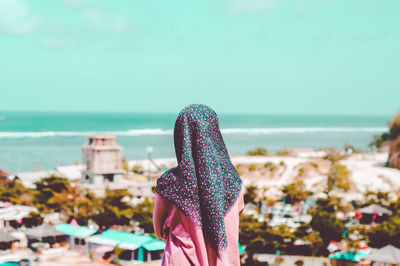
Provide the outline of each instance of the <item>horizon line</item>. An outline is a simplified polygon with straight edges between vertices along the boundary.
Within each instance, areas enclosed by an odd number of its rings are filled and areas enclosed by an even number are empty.
[[[177,115],[179,112],[147,111],[108,111],[86,110],[87,111],[79,110],[80,111],[74,110],[69,111],[61,110],[4,110],[0,110],[0,117],[4,113],[46,113],[69,114],[144,114],[167,115]],[[275,116],[330,116],[346,116],[363,117],[367,116],[378,117],[388,117],[390,118],[396,115],[396,112],[392,114],[382,113],[369,114],[355,113],[328,113],[324,114],[318,113],[284,113],[250,112],[240,112],[242,113],[234,112],[218,112],[218,115],[242,115]]]

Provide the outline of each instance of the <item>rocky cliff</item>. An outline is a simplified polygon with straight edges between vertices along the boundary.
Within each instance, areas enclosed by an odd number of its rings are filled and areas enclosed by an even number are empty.
[[[393,119],[390,124],[390,134],[389,139],[390,137],[389,148],[389,154],[388,163],[390,167],[400,168],[400,113],[398,113]]]

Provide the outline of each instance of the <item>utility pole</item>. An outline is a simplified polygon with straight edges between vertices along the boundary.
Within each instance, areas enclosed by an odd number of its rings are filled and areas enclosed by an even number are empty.
[[[148,158],[148,167],[147,176],[149,182],[151,178],[150,177],[150,170],[152,159],[153,148],[152,146],[148,146],[146,147],[146,151]]]

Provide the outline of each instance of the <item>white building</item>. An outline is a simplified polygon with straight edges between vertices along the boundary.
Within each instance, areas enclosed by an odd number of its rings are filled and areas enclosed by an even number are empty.
[[[120,180],[124,171],[122,168],[122,157],[121,153],[122,147],[115,143],[116,136],[98,135],[88,136],[88,141],[82,146],[83,154],[83,159],[86,169],[82,171],[82,183],[97,184],[102,184],[108,181],[113,183],[116,179]]]

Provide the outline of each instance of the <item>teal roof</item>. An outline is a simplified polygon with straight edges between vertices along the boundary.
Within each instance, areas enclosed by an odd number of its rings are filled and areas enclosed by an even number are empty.
[[[118,246],[119,248],[129,250],[135,250],[139,248],[139,246],[133,243],[123,242],[124,243],[120,243]]]
[[[165,242],[155,238],[149,235],[140,235],[132,233],[111,230],[107,230],[100,234],[91,237],[87,240],[92,243],[104,245],[117,246],[123,249],[134,250],[141,247],[149,251],[164,250],[165,248]]]
[[[362,258],[366,256],[369,252],[365,250],[357,250],[356,254],[352,251],[348,251],[344,253],[338,252],[334,253],[329,255],[329,258],[334,259],[342,259],[355,262],[362,260]]]
[[[166,245],[165,242],[158,239],[153,238],[153,240],[151,240],[143,244],[143,248],[149,251],[153,251],[164,250]]]
[[[57,230],[71,236],[82,238],[85,238],[97,232],[97,230],[96,229],[92,229],[85,226],[75,226],[68,224],[67,224],[63,223],[65,224],[60,224],[56,226],[56,230]]]
[[[81,226],[82,227],[71,236],[82,238],[85,238],[90,236],[97,232],[97,230],[96,229],[92,229],[87,227]]]
[[[105,245],[112,246],[114,247],[118,245],[118,241],[102,237],[99,235],[96,235],[89,237],[88,240],[90,243],[101,245]]]
[[[79,226],[74,226],[64,223],[65,224],[60,224],[56,225],[56,230],[57,230],[68,235],[72,235],[74,233],[79,230]]]
[[[140,235],[132,233],[117,231],[110,230],[106,230],[106,231],[100,234],[99,236],[103,238],[111,239],[120,242],[118,243],[122,243],[124,242],[136,244],[136,245],[141,246],[145,243],[149,241],[154,239],[154,238],[148,235]]]
[[[242,254],[246,252],[246,251],[239,242],[238,244],[239,248],[239,254]]]

